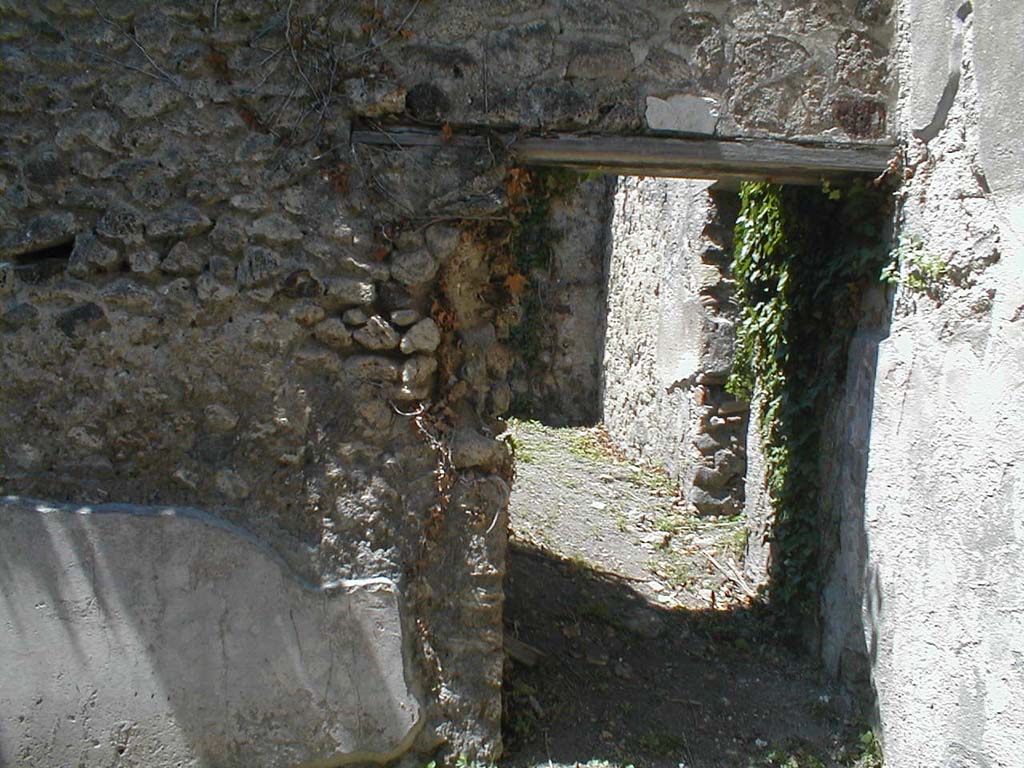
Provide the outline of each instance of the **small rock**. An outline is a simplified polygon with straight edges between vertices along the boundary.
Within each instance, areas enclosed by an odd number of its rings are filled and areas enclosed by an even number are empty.
[[[57,316],[56,323],[57,327],[69,338],[76,338],[107,329],[109,325],[105,312],[99,305],[90,302],[66,311]]]
[[[326,345],[334,349],[343,350],[352,347],[352,335],[341,320],[337,318],[328,318],[317,324],[314,330],[314,335],[317,340]]]
[[[406,354],[412,354],[416,352],[432,352],[436,350],[441,340],[440,332],[433,318],[425,318],[411,327],[401,339],[401,351]]]
[[[92,234],[81,234],[75,238],[75,244],[69,260],[68,270],[73,276],[84,277],[95,271],[113,271],[121,264],[121,256],[117,250],[103,244]]]
[[[289,316],[300,325],[310,327],[315,325],[325,318],[325,310],[321,307],[310,302],[305,302],[292,306],[289,311]]]
[[[249,496],[251,491],[249,485],[239,474],[232,470],[222,470],[216,474],[215,484],[218,490],[225,496],[233,500],[243,500]]]
[[[394,361],[387,357],[372,355],[354,355],[345,359],[343,368],[346,374],[355,380],[370,382],[397,382],[401,375],[401,367]]]
[[[237,269],[236,264],[230,259],[221,255],[214,255],[209,259],[208,266],[209,271],[212,276],[219,280],[226,281],[233,281],[236,279]]]
[[[133,209],[122,205],[109,208],[96,224],[95,231],[101,237],[128,245],[142,243],[144,223],[142,215]]]
[[[379,315],[374,315],[367,320],[365,325],[361,327],[353,333],[353,337],[360,345],[372,350],[386,350],[398,347],[401,339],[397,331]]]
[[[191,205],[181,205],[169,210],[161,212],[151,217],[146,224],[146,232],[149,237],[156,238],[176,238],[181,239],[197,235],[209,230],[212,226],[211,220]]]
[[[309,270],[299,269],[291,272],[283,279],[280,289],[281,294],[290,298],[313,298],[321,295],[323,291],[323,285]]]
[[[432,254],[438,259],[442,260],[454,252],[460,242],[461,231],[457,228],[446,225],[434,225],[427,228],[425,232],[426,243]]]
[[[368,317],[365,311],[359,308],[352,308],[344,312],[342,316],[344,322],[348,325],[360,326],[365,324],[369,318]]]
[[[416,322],[420,319],[420,313],[413,309],[400,309],[392,312],[390,316],[392,322],[396,325],[404,327],[409,326]]]
[[[0,254],[8,253],[17,254],[46,248],[68,242],[74,234],[77,226],[76,220],[73,214],[64,211],[64,213],[43,215],[31,220],[22,232],[13,236],[13,241],[9,235],[0,241]]]
[[[199,299],[204,302],[220,302],[237,295],[237,291],[236,287],[221,284],[213,275],[207,272],[200,274],[196,281],[196,292]]]
[[[56,136],[56,144],[67,151],[81,144],[83,139],[90,145],[108,152],[116,151],[119,126],[115,120],[106,112],[82,112],[68,125],[61,127]]]
[[[0,295],[6,294],[14,291],[16,280],[14,265],[6,262],[0,262]]]
[[[151,274],[160,266],[161,258],[157,252],[150,250],[131,252],[128,257],[128,263],[131,271],[138,274]]]
[[[376,292],[372,282],[342,277],[334,277],[324,279],[324,305],[333,308],[357,305],[365,306],[370,304],[376,299]]]
[[[590,508],[597,511],[604,511],[607,507],[606,503],[598,502],[590,502]]]
[[[506,413],[511,406],[512,394],[510,385],[506,382],[499,382],[494,385],[491,390],[491,396],[493,411],[497,416]]]
[[[695,469],[693,477],[693,484],[703,488],[714,489],[723,488],[730,478],[729,474],[707,467],[700,466]]]
[[[743,414],[749,412],[749,403],[737,400],[723,402],[718,408],[718,414],[721,416],[726,416],[738,414]]]
[[[237,271],[237,281],[243,288],[250,288],[268,283],[279,273],[281,266],[281,259],[276,253],[266,248],[258,246],[249,246],[245,248],[244,255]]]
[[[280,214],[273,214],[253,221],[245,229],[250,238],[262,241],[272,245],[278,245],[297,241],[302,239],[303,233],[291,220]]]
[[[402,375],[402,383],[411,386],[421,386],[429,382],[432,375],[437,370],[438,364],[435,358],[424,355],[416,355],[407,359],[403,366]]]
[[[426,283],[433,278],[437,270],[437,263],[427,250],[421,249],[412,252],[399,254],[393,258],[391,266],[391,275],[394,280],[406,286],[419,285]]]
[[[368,117],[380,117],[391,114],[399,114],[405,110],[406,94],[404,87],[384,78],[371,76],[346,80],[343,84],[343,90],[348,100],[350,109],[356,114]]]
[[[406,96],[406,109],[416,120],[435,124],[441,122],[449,111],[451,106],[448,96],[438,87],[429,83],[421,83],[410,89]]]
[[[667,131],[692,134],[712,135],[715,131],[718,123],[718,104],[714,99],[690,95],[675,95],[666,100],[655,97],[646,97],[646,119],[649,129],[656,131]]]
[[[493,470],[504,462],[507,456],[507,449],[503,443],[480,433],[472,429],[464,428],[457,431],[451,439],[450,447],[452,463],[457,468],[479,467],[486,470]]]
[[[7,309],[0,314],[0,324],[13,329],[34,325],[37,321],[39,316],[39,311],[32,305],[25,302],[21,302]]]
[[[694,440],[694,445],[701,454],[712,454],[722,447],[721,443],[706,433],[700,433]]]
[[[625,616],[623,623],[628,631],[638,636],[648,639],[655,639],[664,631],[665,625],[661,618],[653,611],[644,609],[638,610]]]
[[[214,404],[207,406],[204,410],[205,422],[208,429],[213,432],[218,433],[228,432],[235,428],[239,419],[238,415],[226,406],[219,404]]]
[[[182,100],[183,96],[179,91],[163,81],[158,81],[149,83],[142,83],[131,89],[118,105],[128,118],[133,119],[153,117],[166,111]]]
[[[221,248],[228,254],[239,254],[247,242],[242,220],[235,216],[223,216],[217,219],[216,225],[210,233],[210,240]]]
[[[198,252],[183,241],[179,241],[171,249],[160,265],[161,271],[174,275],[197,275],[201,273],[205,265],[204,255]]]
[[[183,467],[175,470],[171,477],[180,484],[192,490],[196,490],[199,484],[200,479],[198,473]]]

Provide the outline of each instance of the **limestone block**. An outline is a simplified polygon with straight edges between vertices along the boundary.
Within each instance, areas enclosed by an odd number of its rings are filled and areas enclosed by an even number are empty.
[[[7,497],[0,499],[0,633],[0,668],[5,670],[0,691],[0,764],[148,767],[337,765],[348,761],[384,762],[408,749],[420,726],[421,704],[409,673],[407,645],[396,586],[386,578],[315,585],[303,581],[269,548],[237,527],[197,510],[116,505],[83,507]]]

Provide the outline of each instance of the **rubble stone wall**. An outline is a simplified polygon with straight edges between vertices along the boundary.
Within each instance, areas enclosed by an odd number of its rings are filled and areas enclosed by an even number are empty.
[[[604,350],[602,409],[610,436],[631,456],[664,468],[682,487],[687,500],[702,514],[733,515],[742,509],[747,406],[725,392],[724,386],[731,364],[735,322],[729,266],[737,196],[709,190],[709,181],[624,177],[618,180],[611,229],[606,340]]]
[[[412,641],[411,685],[424,691],[423,727],[409,752],[492,760],[500,751],[501,606],[509,468],[499,416],[509,407],[511,358],[500,328],[506,278],[481,227],[509,216],[505,159],[498,144],[474,151],[457,145],[405,150],[349,145],[351,121],[374,130],[394,121],[516,129],[584,128],[608,133],[695,128],[724,135],[882,139],[889,133],[888,23],[884,2],[707,3],[680,11],[673,3],[518,0],[330,2],[326,0],[159,3],[0,2],[0,476],[5,493],[90,504],[112,502],[199,507],[260,538],[314,585],[340,579],[385,578],[394,583]],[[15,713],[2,738],[18,753],[26,732],[65,712]],[[25,762],[56,762],[45,739]],[[228,765],[237,758],[215,750],[196,758]]]

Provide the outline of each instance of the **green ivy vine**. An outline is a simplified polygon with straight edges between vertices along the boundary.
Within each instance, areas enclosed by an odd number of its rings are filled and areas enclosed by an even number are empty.
[[[846,190],[788,187],[760,182],[743,184],[732,265],[740,311],[734,367],[726,389],[759,407],[759,420],[773,520],[769,536],[773,553],[768,592],[769,603],[782,615],[799,620],[813,617],[817,606],[821,550],[820,531],[819,461],[822,418],[831,394],[844,376],[849,339],[855,329],[862,290],[879,279],[888,259],[885,234],[889,197],[885,190],[860,183]]]

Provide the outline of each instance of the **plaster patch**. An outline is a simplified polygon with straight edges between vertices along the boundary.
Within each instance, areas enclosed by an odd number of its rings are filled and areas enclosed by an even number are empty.
[[[718,103],[715,99],[688,95],[675,95],[665,99],[649,96],[646,101],[646,123],[651,130],[695,134],[711,135],[715,133],[719,118]]]
[[[198,510],[111,505],[79,507],[6,497],[0,503],[0,669],[19,670],[0,687],[0,764],[165,766],[330,765],[391,760],[409,748],[420,726],[420,704],[408,681],[406,650],[396,584],[386,579],[343,581],[315,587],[295,575],[273,551],[240,529]]]

